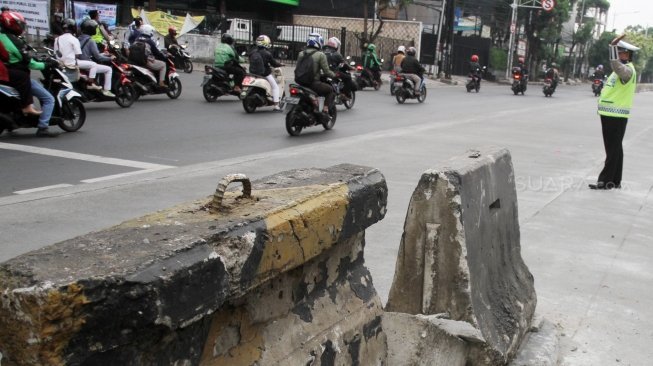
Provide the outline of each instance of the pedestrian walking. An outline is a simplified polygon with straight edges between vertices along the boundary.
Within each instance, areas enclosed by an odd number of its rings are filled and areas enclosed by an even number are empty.
[[[596,183],[589,184],[590,189],[610,189],[621,188],[623,164],[623,150],[622,143],[631,109],[636,88],[636,71],[632,61],[633,55],[639,48],[622,40],[626,36],[624,34],[615,38],[610,45],[609,59],[613,71],[607,80],[599,98],[598,110],[601,120],[603,140],[606,156],[605,163]]]

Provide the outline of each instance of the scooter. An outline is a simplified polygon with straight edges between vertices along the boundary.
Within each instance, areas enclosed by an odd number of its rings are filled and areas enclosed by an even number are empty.
[[[486,66],[483,66],[483,68],[476,68],[475,73],[471,73],[467,76],[469,77],[467,84],[466,82],[466,88],[467,92],[472,92],[470,91],[475,90],[477,94],[478,93],[480,89],[480,85],[482,77],[481,76],[486,70]]]
[[[126,75],[131,82],[135,91],[136,100],[142,95],[165,94],[171,99],[176,99],[181,95],[182,89],[182,85],[175,67],[172,55],[166,52],[163,53],[167,56],[166,69],[164,82],[167,87],[160,87],[157,78],[154,73],[145,67],[132,64],[123,64],[122,67],[129,71]]]
[[[63,130],[67,132],[74,132],[80,129],[85,122],[86,117],[86,113],[81,94],[74,90],[73,85],[65,73],[60,67],[51,66],[47,66],[41,71],[44,77],[41,81],[43,85],[55,98],[55,106],[49,124],[51,126],[58,126]],[[38,124],[39,116],[31,115],[25,116],[22,112],[19,93],[13,88],[5,85],[0,85],[0,134],[5,130],[12,131],[19,128],[36,128]]]
[[[324,98],[318,96],[315,92],[308,88],[295,84],[290,84],[289,89],[290,96],[284,99],[287,113],[285,123],[287,132],[292,136],[298,136],[304,128],[321,124],[325,130],[330,130],[334,127],[337,116],[337,111],[335,103],[329,106],[329,114],[322,113]]]
[[[111,66],[113,70],[112,83],[112,91],[115,96],[107,96],[99,90],[88,89],[88,84],[90,78],[87,70],[80,70],[80,77],[78,81],[73,82],[74,87],[82,96],[84,102],[96,102],[115,101],[121,108],[127,108],[131,106],[136,99],[136,92],[128,75],[124,67],[111,60]],[[100,76],[98,83],[102,83],[102,79],[103,75]]]
[[[593,81],[592,86],[592,90],[594,94],[594,96],[598,96],[600,95],[604,84],[603,79],[599,78],[595,78]]]
[[[406,78],[406,74],[398,73],[395,79],[395,97],[398,103],[402,104],[408,99],[417,99],[419,103],[423,103],[425,101],[427,94],[427,90],[424,82],[421,83],[419,95],[415,94],[415,86],[413,80],[407,77]]]
[[[543,92],[545,96],[546,97],[550,97],[555,91],[554,87],[553,86],[553,80],[550,78],[545,78],[544,82],[543,83]]]
[[[214,102],[219,97],[227,95],[232,95],[241,98],[241,93],[233,91],[234,83],[232,75],[223,69],[207,65],[205,67],[205,75],[201,84],[204,98],[208,102]]]
[[[254,113],[258,107],[274,106],[274,103],[272,95],[272,89],[270,84],[265,77],[253,74],[246,74],[242,84],[244,85],[240,96],[244,110],[248,113]],[[272,73],[282,93],[280,107],[283,108],[283,101],[285,97],[285,80],[281,68],[273,68]]]
[[[356,94],[355,90],[352,90],[347,93],[344,92],[345,85],[342,77],[335,76],[337,77],[332,79],[332,86],[334,90],[335,94],[335,99],[334,103],[337,105],[344,105],[346,109],[350,109],[354,106],[356,99]],[[341,63],[337,69],[340,74],[345,74],[349,75],[351,67],[345,63]]]
[[[361,90],[367,87],[371,87],[375,90],[379,90],[381,86],[381,80],[374,80],[369,77],[373,74],[369,69],[365,69],[360,65],[356,65],[356,71],[354,74],[354,80],[355,80],[359,90]]]
[[[395,80],[397,75],[397,71],[393,70],[391,70],[389,77],[390,91],[390,93],[393,97],[395,94],[396,89],[395,86]]]
[[[188,44],[183,44],[178,47],[174,45],[171,45],[168,50],[174,57],[175,68],[182,69],[186,73],[192,73],[193,69],[192,57],[187,50]]]
[[[520,92],[523,96],[525,94],[527,81],[526,78],[522,75],[520,67],[515,67],[512,69],[513,81],[511,87],[512,92],[513,91],[514,95],[518,95]]]

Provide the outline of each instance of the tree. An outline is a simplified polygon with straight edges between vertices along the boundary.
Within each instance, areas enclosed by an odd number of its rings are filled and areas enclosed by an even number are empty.
[[[381,14],[383,11],[391,7],[397,7],[400,9],[412,3],[414,0],[373,0],[375,7],[375,18],[379,20],[375,30],[374,24],[369,32],[368,29],[368,8],[371,1],[365,0],[363,1],[364,11],[363,9],[364,17],[364,30],[359,38],[361,47],[361,49],[365,49],[366,45],[374,42],[381,32],[384,23]]]

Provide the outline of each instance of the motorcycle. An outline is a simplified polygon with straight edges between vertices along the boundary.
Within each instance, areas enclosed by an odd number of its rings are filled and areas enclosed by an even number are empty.
[[[396,99],[399,104],[403,104],[407,99],[417,99],[419,103],[423,103],[425,101],[427,94],[427,90],[425,85],[422,81],[420,88],[420,95],[415,94],[415,86],[413,80],[409,78],[404,74],[398,73],[395,79],[395,95]]]
[[[483,66],[483,68],[477,68],[475,73],[471,73],[467,76],[469,77],[467,84],[466,82],[466,88],[467,92],[471,92],[471,90],[475,90],[477,94],[480,91],[481,74],[486,71],[486,66]]]
[[[274,103],[272,95],[272,89],[267,79],[261,76],[253,74],[246,74],[242,84],[244,85],[240,96],[244,110],[248,113],[253,113],[258,107],[274,106]],[[285,80],[281,68],[273,68],[272,73],[280,89],[283,93],[281,97],[282,102],[285,97]],[[281,103],[280,108],[284,107]]]
[[[521,68],[515,66],[512,70],[513,80],[511,88],[514,94],[514,95],[518,95],[520,92],[523,96],[526,90],[526,84],[527,82],[521,72]]]
[[[202,87],[204,99],[208,102],[214,102],[218,97],[226,95],[233,95],[241,98],[241,94],[233,90],[234,85],[233,76],[223,69],[214,67],[206,64],[205,69],[205,75],[200,86]]]
[[[167,87],[160,87],[155,74],[145,67],[132,64],[123,64],[122,68],[130,72],[125,74],[133,86],[135,91],[135,100],[138,100],[142,95],[159,94],[165,94],[171,99],[176,99],[181,95],[182,89],[182,85],[175,67],[172,55],[166,52],[163,53],[167,56],[166,69],[164,82]]]
[[[390,92],[390,93],[393,97],[395,94],[396,89],[395,86],[395,80],[397,75],[397,71],[393,70],[391,70],[391,72],[389,76]]]
[[[337,116],[337,110],[334,102],[328,109],[329,111],[328,116],[321,112],[325,98],[318,96],[315,92],[308,88],[293,83],[289,87],[290,96],[284,99],[287,113],[285,123],[287,132],[292,136],[297,136],[301,133],[302,129],[321,124],[325,130],[330,130],[334,127]]]
[[[41,72],[44,77],[41,81],[44,87],[54,96],[55,102],[54,109],[49,124],[51,126],[58,126],[63,130],[67,132],[74,132],[80,129],[85,122],[86,117],[86,113],[81,94],[74,90],[73,84],[61,67],[51,66],[47,66]],[[38,124],[39,116],[23,114],[19,94],[15,89],[6,85],[0,85],[0,134],[5,130],[12,131],[19,128],[36,128]],[[41,58],[40,61],[46,61],[47,58]],[[56,60],[49,56],[48,56],[49,59]]]
[[[192,73],[193,67],[192,57],[187,50],[188,44],[183,44],[178,47],[174,45],[171,45],[168,50],[174,57],[175,68],[182,69],[186,73]]]
[[[345,86],[343,79],[339,77],[335,77],[337,78],[332,79],[332,86],[334,90],[335,94],[335,101],[334,101],[336,105],[344,105],[346,109],[350,109],[354,106],[356,99],[356,95],[355,90],[351,90],[347,95],[343,90]],[[341,63],[337,68],[338,72],[342,74],[349,74],[350,66],[345,63]]]
[[[543,83],[543,92],[545,96],[546,97],[550,97],[555,91],[554,87],[553,86],[553,80],[550,78],[545,78],[544,82]]]
[[[370,70],[364,68],[360,65],[356,65],[356,71],[354,74],[354,79],[356,83],[359,90],[363,90],[363,88],[370,87],[374,88],[374,90],[379,90],[381,86],[381,82],[376,80],[371,80],[370,75],[372,74]]]
[[[599,78],[595,78],[593,81],[592,86],[592,90],[594,94],[594,96],[598,96],[600,95],[604,84],[603,79]]]

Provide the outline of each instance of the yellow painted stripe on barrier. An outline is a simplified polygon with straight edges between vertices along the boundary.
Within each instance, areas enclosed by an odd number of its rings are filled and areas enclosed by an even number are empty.
[[[266,226],[269,237],[266,242],[262,258],[258,270],[258,274],[264,274],[270,272],[276,272],[295,267],[304,263],[333,245],[339,236],[346,215],[349,202],[348,194],[349,190],[347,184],[342,184],[294,206],[275,213],[266,218]]]

